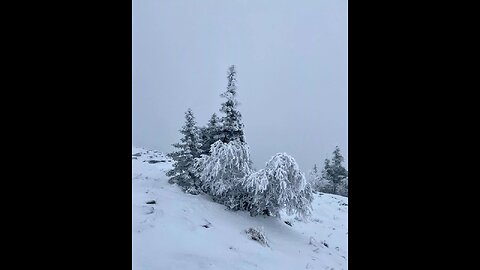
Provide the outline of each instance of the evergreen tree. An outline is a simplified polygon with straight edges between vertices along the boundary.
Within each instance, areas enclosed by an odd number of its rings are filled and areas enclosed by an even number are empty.
[[[324,163],[324,168],[322,169],[320,182],[318,186],[318,190],[321,192],[326,193],[333,193],[332,173],[330,162],[331,161],[327,158]]]
[[[214,113],[211,117],[207,124],[207,126],[200,129],[202,146],[201,147],[201,154],[208,155],[210,155],[210,151],[211,145],[220,139],[221,123],[221,122],[217,115]]]
[[[318,171],[317,165],[315,163],[313,169],[308,172],[307,176],[307,180],[310,184],[312,188],[312,191],[315,192],[320,191],[320,188],[321,176]]]
[[[219,139],[220,138],[225,144],[238,138],[241,142],[245,142],[244,137],[242,118],[240,111],[238,111],[237,107],[239,103],[236,98],[237,93],[236,80],[236,72],[235,67],[233,64],[229,69],[227,80],[228,78],[227,90],[220,96],[227,99],[222,105],[220,111],[226,115],[221,118],[222,126]]]
[[[332,189],[332,194],[338,194],[337,190],[340,185],[346,180],[348,176],[348,172],[341,164],[344,160],[343,156],[340,154],[340,150],[337,145],[333,153],[333,157],[331,162],[326,158],[324,170],[322,172],[322,177],[330,182]]]
[[[343,180],[342,180],[337,189],[337,194],[339,195],[348,197],[348,177],[347,177]]]
[[[315,163],[313,169],[313,174],[317,175],[318,173],[317,165]]]
[[[265,168],[253,173],[244,180],[243,184],[245,188],[251,195],[252,199],[250,212],[252,216],[261,214],[280,217],[280,210],[285,208],[288,215],[295,214],[302,219],[311,214],[311,203],[313,199],[311,187],[300,170],[294,158],[284,153],[279,153],[272,157],[267,163]]]
[[[167,172],[167,176],[171,177],[168,183],[176,183],[185,189],[183,190],[191,191],[191,193],[196,193],[196,189],[198,189],[198,180],[193,169],[194,159],[200,156],[200,150],[199,133],[196,125],[195,118],[191,109],[189,108],[185,114],[186,123],[185,124],[180,131],[183,135],[180,142],[172,145],[180,150],[166,155],[174,160],[173,169]]]
[[[330,162],[330,161],[327,157],[324,162],[324,167],[321,174],[322,174],[322,178],[327,179],[331,178],[330,177],[331,172],[330,165],[331,167]]]

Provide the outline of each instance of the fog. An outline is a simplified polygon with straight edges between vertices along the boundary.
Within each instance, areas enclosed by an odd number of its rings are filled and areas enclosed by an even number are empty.
[[[348,169],[348,4],[345,0],[280,1],[214,0],[133,0],[132,47],[132,145],[167,152],[174,150],[171,144],[177,142],[181,135],[178,131],[184,123],[184,113],[190,106],[196,117],[198,125],[205,125],[213,113],[222,116],[219,110],[223,99],[219,96],[226,88],[228,67],[234,63],[237,69],[238,108],[243,116],[245,138],[250,147],[256,169],[262,168],[271,156],[279,152],[286,152],[294,157],[302,170],[306,171],[312,168],[315,163],[321,167],[325,158],[330,157],[337,144],[346,160],[344,164]]]

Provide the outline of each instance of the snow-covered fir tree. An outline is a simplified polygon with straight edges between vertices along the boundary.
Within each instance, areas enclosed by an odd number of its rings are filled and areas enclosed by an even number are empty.
[[[237,73],[233,64],[229,69],[227,80],[228,78],[227,90],[220,96],[227,99],[222,105],[220,111],[225,114],[221,119],[222,125],[220,134],[220,138],[225,144],[238,138],[241,142],[245,142],[243,129],[242,116],[240,112],[237,108],[238,104],[239,104],[236,98],[237,93],[236,80],[236,75]]]
[[[341,181],[337,188],[337,194],[343,196],[348,197],[348,177],[345,178],[345,179]]]
[[[318,191],[325,193],[333,193],[333,183],[331,180],[331,174],[330,161],[327,157],[324,162],[324,169],[323,167],[321,174],[321,178],[318,187]]]
[[[322,177],[329,182],[332,188],[331,193],[338,194],[337,190],[342,183],[345,185],[344,181],[346,181],[348,174],[347,170],[341,164],[344,160],[343,156],[340,154],[340,150],[337,145],[333,153],[333,157],[331,162],[327,159],[326,159],[324,168],[322,172]]]
[[[200,180],[203,191],[213,196],[216,201],[225,204],[230,203],[229,207],[233,209],[239,209],[236,202],[232,201],[234,197],[239,197],[242,192],[238,190],[244,177],[249,175],[252,171],[250,164],[250,155],[248,145],[238,140],[234,140],[227,143],[219,141],[212,144],[211,148],[210,155],[203,155],[195,161],[195,169]]]
[[[217,115],[214,113],[211,117],[207,124],[207,126],[200,129],[201,139],[201,154],[210,155],[210,151],[211,145],[215,142],[220,139],[221,123],[221,122]]]
[[[311,186],[313,192],[331,193],[333,192],[333,188],[329,180],[326,179],[326,170],[324,169],[320,172],[318,169],[317,165],[315,164],[313,168],[308,172],[306,177]],[[330,162],[327,158],[325,162],[325,163],[327,167],[329,166]]]
[[[168,154],[166,154],[174,160],[173,169],[168,171],[166,175],[170,177],[169,182],[172,183],[176,183],[185,190],[191,193],[198,193],[196,191],[199,187],[198,179],[195,174],[194,168],[193,166],[196,158],[200,157],[200,149],[201,145],[199,141],[199,133],[196,124],[194,115],[190,107],[185,114],[185,124],[180,131],[183,135],[180,142],[172,145],[180,150]]]
[[[321,180],[321,176],[316,164],[314,164],[314,167],[308,172],[306,177],[311,186],[313,192],[315,192],[319,191],[319,185]]]
[[[310,215],[312,207],[311,203],[313,199],[312,190],[310,185],[301,171],[294,158],[284,153],[278,153],[271,158],[267,163],[265,168],[253,173],[243,181],[243,185],[252,197],[252,206],[249,212],[253,215],[260,215],[260,214],[280,217],[280,210],[285,208],[288,215],[295,214],[302,219]]]

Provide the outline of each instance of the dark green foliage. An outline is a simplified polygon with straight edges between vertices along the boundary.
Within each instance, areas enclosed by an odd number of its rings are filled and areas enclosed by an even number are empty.
[[[238,102],[236,98],[237,93],[236,80],[236,72],[235,67],[233,64],[229,69],[228,75],[227,77],[228,81],[227,88],[226,92],[222,93],[221,96],[227,99],[222,105],[220,111],[226,115],[221,119],[222,125],[220,134],[219,138],[222,142],[227,143],[233,140],[237,139],[241,142],[245,142],[243,128],[244,126],[241,120],[242,117],[240,112],[237,110]]]
[[[201,146],[200,150],[201,154],[210,155],[210,149],[212,144],[219,140],[222,127],[221,126],[221,120],[217,117],[218,116],[214,113],[210,119],[206,127],[202,127],[200,130]]]
[[[174,160],[173,169],[167,172],[167,176],[171,177],[169,180],[170,183],[176,183],[184,188],[184,190],[194,190],[198,188],[198,179],[193,170],[194,159],[200,156],[200,145],[198,131],[193,113],[190,108],[185,114],[186,122],[180,131],[183,135],[180,142],[172,145],[180,150],[168,154],[166,155]]]
[[[316,164],[314,164],[313,171],[313,172],[315,175],[318,174],[318,169]]]
[[[334,194],[338,194],[338,190],[341,186],[344,190],[346,186],[347,190],[348,188],[346,182],[348,178],[348,173],[346,169],[341,164],[344,160],[343,156],[340,154],[340,150],[337,145],[333,153],[333,157],[331,161],[326,158],[325,163],[322,173],[322,178],[326,180],[330,183],[332,188],[331,192]]]

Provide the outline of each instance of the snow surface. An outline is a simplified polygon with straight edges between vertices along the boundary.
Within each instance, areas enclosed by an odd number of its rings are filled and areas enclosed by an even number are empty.
[[[303,223],[283,213],[281,219],[260,216],[251,218],[247,212],[241,211],[234,212],[227,210],[225,206],[214,202],[206,195],[194,195],[183,193],[178,186],[169,184],[165,172],[171,168],[173,162],[161,152],[132,147],[132,268],[136,270],[149,269],[217,269],[221,270],[252,269],[292,270],[297,269],[348,269],[348,198],[329,194],[314,194],[312,217],[308,223]],[[251,227],[263,229],[268,241],[269,246],[264,246],[248,237],[244,231]],[[146,204],[154,199],[155,204]],[[289,221],[293,226],[288,225],[283,221]]]

